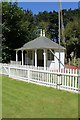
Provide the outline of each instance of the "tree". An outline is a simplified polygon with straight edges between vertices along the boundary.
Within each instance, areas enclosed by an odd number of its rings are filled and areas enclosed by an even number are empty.
[[[47,38],[49,36],[48,32],[49,24],[49,13],[46,11],[42,12],[40,12],[36,15],[34,15],[35,20],[34,18],[35,22],[35,23],[37,30],[37,36],[40,36],[40,29],[45,29]]]
[[[70,58],[70,55],[73,51],[74,53],[74,58],[76,58],[80,57],[79,51],[80,45],[80,37],[79,39],[80,31],[80,25],[78,23],[78,18],[76,18],[71,22],[67,23],[65,30],[66,44],[67,54],[67,58]]]
[[[34,28],[35,30],[34,23],[34,18],[32,12],[28,10],[26,11],[25,11],[22,9],[18,7],[17,3],[13,3],[11,2],[9,3],[5,2],[3,3],[2,4],[2,9],[3,11],[2,16],[3,20],[2,18],[3,22],[2,20],[3,25],[2,27],[3,31],[3,35],[2,46],[3,47],[2,54],[2,62],[8,62],[12,59],[13,60],[15,60],[15,53],[14,49],[22,47],[24,43],[25,43],[31,40],[35,37],[35,35]]]
[[[34,39],[35,37],[36,39],[36,27],[33,14],[32,12],[28,10],[24,10],[24,15],[21,22],[22,23],[21,26],[22,24],[21,28],[22,27],[25,32],[26,30],[25,38],[26,36],[25,43],[30,41]]]
[[[11,56],[11,52],[13,53],[15,53],[12,51],[16,48],[21,46],[24,42],[24,39],[23,42],[20,36],[21,33],[23,37],[23,31],[19,28],[21,28],[20,26],[20,22],[23,15],[23,13],[21,9],[17,7],[17,3],[13,3],[13,5],[10,1],[10,3],[5,2],[3,3],[2,4],[2,11],[3,9],[2,15],[2,19],[3,17],[2,22],[2,31],[3,29],[2,35],[3,33],[2,39],[3,37],[2,42],[2,62],[10,62],[8,61],[12,58],[10,57],[14,58],[14,55],[14,54],[13,55],[13,56]]]
[[[58,13],[54,11],[53,12],[49,12],[49,13],[46,11],[43,12],[39,12],[38,15],[35,15],[36,23],[37,28],[47,29],[46,30],[46,37],[48,37],[53,40],[57,39],[56,40],[58,43]]]
[[[46,30],[46,37],[48,37],[52,40],[57,42],[58,44],[58,12],[54,11],[50,12],[44,11],[45,12],[40,12],[36,15],[32,15],[34,14],[30,11],[32,10],[24,10],[19,7],[18,6],[16,2],[15,3],[9,2],[3,2],[2,5],[2,62],[8,62],[12,59],[13,60],[15,60],[15,53],[14,49],[22,47],[23,45],[24,44],[29,41],[32,40],[40,35],[39,30],[41,28]],[[73,10],[69,9],[70,10],[63,9],[65,10],[62,10],[64,24],[65,32],[65,43],[67,51],[67,56],[69,59],[70,55],[70,54],[73,50],[75,53],[76,57],[80,57],[79,55],[80,39],[80,24],[78,24],[80,21],[79,17],[80,15],[80,10],[78,9]],[[61,44],[62,42],[62,36],[61,38]]]

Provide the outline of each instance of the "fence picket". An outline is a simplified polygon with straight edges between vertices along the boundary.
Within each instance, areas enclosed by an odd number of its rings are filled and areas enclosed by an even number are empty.
[[[71,84],[71,75],[70,78],[70,89],[72,85]],[[71,68],[70,70],[70,75],[71,73]]]
[[[78,77],[75,77],[75,88],[78,88]],[[76,75],[77,73],[77,68],[76,70]]]
[[[28,70],[28,83],[30,80],[30,70]]]
[[[65,88],[67,86],[66,83],[66,76],[64,76],[65,82]],[[65,68],[65,73],[67,73],[67,70]]]
[[[73,77],[73,87],[74,89],[74,85],[75,79],[74,78],[76,77]],[[73,74],[75,74],[74,68],[73,70]]]

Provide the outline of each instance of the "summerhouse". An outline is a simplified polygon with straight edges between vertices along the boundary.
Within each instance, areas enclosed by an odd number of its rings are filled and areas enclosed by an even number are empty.
[[[40,66],[45,68],[44,69],[45,71],[47,67],[54,70],[55,69],[59,69],[59,67],[62,68],[64,67],[65,51],[65,48],[56,43],[49,39],[50,38],[45,37],[45,33],[42,33],[42,31],[40,37],[37,38],[25,44],[20,48],[16,49],[16,63],[18,60],[18,51],[21,50],[22,62],[21,60],[22,65],[31,65],[36,67]]]

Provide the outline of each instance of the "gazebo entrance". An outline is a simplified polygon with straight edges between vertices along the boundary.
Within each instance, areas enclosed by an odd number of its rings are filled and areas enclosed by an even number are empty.
[[[44,54],[43,56],[44,51],[40,49],[38,50],[37,51],[37,66],[41,66],[44,67]]]
[[[37,53],[35,56],[35,50],[27,50],[24,55],[25,57],[24,56],[25,60],[24,58],[24,64],[27,65],[31,65],[35,66],[36,63],[38,67],[39,66],[44,67],[44,50],[42,49],[37,49],[36,52]],[[34,57],[36,56],[36,58]]]

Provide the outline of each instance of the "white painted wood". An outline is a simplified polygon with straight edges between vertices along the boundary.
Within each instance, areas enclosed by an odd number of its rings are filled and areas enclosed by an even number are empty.
[[[78,86],[78,77],[76,77],[75,80],[75,88],[79,87]],[[78,71],[77,70],[76,68],[76,75]]]
[[[10,65],[8,69],[9,69],[9,78],[10,76]]]
[[[66,76],[64,76],[65,84],[66,87]],[[66,73],[66,68],[64,73],[65,75]]]
[[[45,30],[43,30],[43,35],[45,38]]]
[[[30,80],[30,70],[28,70],[28,83]]]
[[[69,86],[69,76],[67,76],[67,86]],[[69,73],[69,68],[67,71],[68,75]]]
[[[70,77],[70,89],[72,85],[71,82],[71,75]],[[70,72],[71,74],[71,70],[70,68]]]
[[[18,60],[18,51],[16,49],[16,63]]]
[[[24,62],[23,57],[23,49],[22,52],[22,66],[23,64],[23,60]]]
[[[32,52],[32,65],[34,65],[34,49]]]
[[[37,67],[37,49],[35,49],[35,67]]]
[[[55,69],[56,70],[56,69],[59,69],[59,60],[58,59],[59,59],[59,50],[54,50],[54,60],[47,60],[47,67],[49,67],[51,70],[54,70]],[[62,51],[60,51],[60,61],[62,62],[60,63],[60,68],[63,69],[65,67],[63,66],[64,65],[64,58],[65,58],[65,54],[63,50]],[[62,64],[61,64],[62,63]]]
[[[74,82],[75,80],[73,76],[73,78],[73,89],[74,87]],[[73,74],[76,74],[74,72],[74,68],[73,70]]]
[[[44,70],[46,70],[46,49],[44,49]]]
[[[44,36],[42,34],[42,28],[40,31],[40,36]]]
[[[46,70],[36,69],[32,68],[32,65],[30,69],[29,66],[26,66],[22,65],[24,66],[19,65],[19,66],[14,65],[10,65],[2,64],[3,73],[2,74],[6,75],[9,75],[9,77],[15,78],[20,80],[27,81],[32,83],[33,82],[36,84],[48,86],[51,86],[55,88],[57,85],[58,82],[60,84],[62,80],[62,85],[60,85],[56,88],[63,90],[71,91],[73,92],[77,92],[78,94],[78,84],[77,86],[78,78],[78,74],[76,69],[76,71],[74,70],[70,70],[66,69],[65,72],[60,71],[59,73],[59,71],[57,72]],[[8,68],[8,74],[7,73],[4,68],[6,68],[7,71]]]

